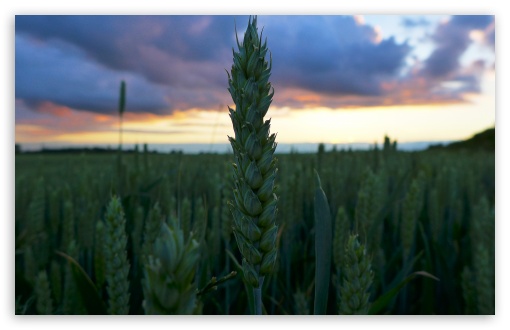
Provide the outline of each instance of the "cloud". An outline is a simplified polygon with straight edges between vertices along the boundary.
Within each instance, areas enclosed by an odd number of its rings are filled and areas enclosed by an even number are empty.
[[[106,115],[93,112],[76,110],[58,105],[47,101],[39,103],[35,109],[20,99],[16,99],[16,140],[26,142],[57,141],[70,135],[78,136],[82,134],[93,134],[100,136],[106,134],[112,134],[116,137],[119,131],[119,118],[114,115]],[[123,120],[123,135],[140,134],[144,136],[193,133],[200,134],[194,126],[202,124],[181,123],[172,116],[160,116],[149,113],[132,113],[127,113]]]
[[[127,72],[117,72],[101,66],[94,62],[89,61],[86,56],[81,50],[54,40],[44,44],[37,43],[25,36],[17,36],[15,42],[16,59],[15,66],[15,98],[23,99],[37,110],[37,105],[42,102],[49,101],[64,106],[76,109],[105,113],[115,113],[117,109],[120,80],[127,80],[127,97],[129,101],[127,107],[129,111],[145,111],[160,112],[171,106],[165,99],[164,87],[149,84],[143,77]]]
[[[495,20],[493,20],[491,24],[490,24],[485,28],[483,32],[484,37],[484,41],[494,52],[495,50]]]
[[[231,48],[233,37],[233,17],[175,16],[16,16],[16,96],[32,103],[48,100],[77,109],[108,113],[116,111],[119,80],[127,80],[127,111],[147,111],[163,114],[194,107],[214,108],[229,101],[225,86],[227,81],[225,70],[231,56]]]
[[[212,72],[200,66],[207,62],[218,61],[228,64],[233,38],[233,17],[225,16],[16,16],[16,32],[29,34],[41,40],[61,40],[82,49],[91,59],[111,69],[138,73],[151,82],[176,86],[189,86],[203,85],[217,78],[221,72]],[[194,70],[187,70],[192,65],[200,65]]]
[[[480,92],[480,84],[486,65],[485,60],[477,59],[466,66],[461,66],[460,59],[473,42],[472,35],[472,31],[479,31],[482,35],[485,43],[494,49],[493,43],[494,39],[491,40],[490,34],[494,25],[494,16],[482,15],[484,16],[463,15],[461,16],[453,16],[447,21],[440,24],[437,28],[432,36],[432,40],[435,44],[435,48],[428,58],[424,61],[423,66],[416,74],[416,78],[424,78],[429,86],[427,90],[430,95],[437,96],[449,100],[461,102],[465,101],[465,95]]]
[[[400,24],[406,28],[411,28],[426,27],[431,25],[432,23],[424,17],[415,18],[407,17],[403,17]]]
[[[273,85],[283,88],[299,88],[325,95],[378,95],[381,91],[381,82],[396,75],[410,49],[406,44],[397,44],[395,40],[391,38],[380,41],[378,33],[373,27],[361,24],[353,16],[307,16],[298,18],[290,17],[269,17],[264,20],[266,33],[272,36],[269,46],[273,57]],[[275,102],[280,101],[276,95]]]
[[[23,99],[15,99],[15,121],[16,125],[15,129],[16,141],[35,142],[54,139],[66,134],[71,133],[98,132],[112,129],[118,125],[118,118],[86,111],[79,111],[46,101],[42,102],[35,106],[28,104]]]
[[[127,112],[163,115],[194,109],[217,109],[219,105],[231,104],[225,69],[229,70],[232,64],[232,49],[235,45],[234,21],[239,35],[243,34],[248,20],[245,16],[16,16],[15,61],[15,97],[24,102],[25,106],[35,112],[46,112],[48,102],[58,107],[51,115],[59,117],[66,109],[116,115],[120,80],[127,81]],[[406,42],[398,42],[394,37],[382,38],[379,30],[352,16],[259,16],[259,29],[267,38],[273,61],[271,81],[276,90],[273,105],[280,107],[304,108],[313,106],[340,107],[356,107],[389,104],[423,104],[439,102],[459,102],[466,91],[476,92],[480,76],[475,66],[460,67],[459,58],[471,43],[470,30],[482,30],[485,44],[494,47],[494,16],[453,16],[449,21],[439,25],[432,37],[435,48],[427,59],[410,70],[406,61],[414,49]],[[404,26],[416,28],[429,24],[426,18],[407,18],[401,21]]]
[[[445,78],[459,69],[459,58],[466,50],[471,42],[469,35],[470,31],[475,30],[482,30],[494,22],[494,16],[484,16],[463,15],[459,16],[454,16],[447,22],[440,24],[432,38],[436,45],[436,48],[426,61],[425,66],[423,70],[423,74],[431,78]]]
[[[232,48],[235,44],[234,19],[241,35],[247,22],[247,17],[217,16],[16,16],[16,97],[32,102],[47,100],[69,107],[105,113],[114,111],[117,85],[123,77],[127,77],[131,97],[128,104],[135,111],[150,111],[156,113],[164,113],[187,108],[215,108],[220,104],[232,103],[226,89],[226,69],[230,68],[232,61]],[[270,47],[274,60],[273,84],[279,88],[302,88],[317,93],[331,95],[376,95],[381,92],[381,82],[396,73],[409,49],[408,45],[399,45],[391,38],[380,42],[377,31],[349,16],[266,16],[259,18],[259,26],[266,26],[264,34],[271,36]],[[284,106],[281,99],[275,97],[275,103]],[[92,97],[87,97],[83,91],[87,90]]]

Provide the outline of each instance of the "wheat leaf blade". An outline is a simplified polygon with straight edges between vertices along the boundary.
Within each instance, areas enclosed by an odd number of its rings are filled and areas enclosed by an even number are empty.
[[[315,218],[315,246],[316,258],[315,281],[315,294],[314,315],[322,315],[326,314],[330,277],[332,254],[332,221],[328,202],[325,194],[321,186],[319,174],[315,171],[316,179],[315,202],[314,214]]]

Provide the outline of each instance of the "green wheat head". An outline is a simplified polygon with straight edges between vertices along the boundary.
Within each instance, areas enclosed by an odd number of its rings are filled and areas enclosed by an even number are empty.
[[[45,201],[46,197],[45,188],[45,179],[41,177],[37,180],[31,201],[28,207],[28,217],[29,221],[28,228],[28,232],[31,238],[31,242],[33,245],[33,253],[35,258],[35,262],[38,270],[42,269],[48,263],[50,255],[50,249],[48,233],[45,218],[45,213],[46,205]]]
[[[109,300],[108,312],[112,315],[126,315],[129,311],[129,284],[128,275],[130,266],[127,257],[126,244],[127,246],[126,221],[119,197],[113,196],[107,208],[105,226],[106,237],[105,242],[105,260],[107,289]]]
[[[142,255],[141,260],[143,265],[148,262],[148,256],[153,254],[153,249],[154,243],[158,236],[160,231],[161,225],[163,221],[163,216],[160,208],[158,203],[156,203],[151,210],[150,210],[145,223],[144,235],[144,239],[142,247]]]
[[[350,235],[345,252],[343,272],[343,281],[340,289],[341,299],[339,314],[348,315],[367,315],[370,306],[369,299],[370,295],[369,290],[373,281],[373,273],[371,269],[371,261],[367,254],[364,246],[360,244],[356,235]]]
[[[358,198],[355,211],[356,228],[357,232],[360,236],[360,240],[365,244],[368,251],[373,257],[373,264],[376,269],[383,269],[385,262],[385,257],[382,245],[384,226],[384,222],[379,213],[384,205],[385,200],[386,177],[384,172],[374,173],[368,166],[364,172],[360,188],[358,192]]]
[[[236,106],[235,110],[229,107],[230,116],[234,129],[235,137],[229,137],[235,156],[234,173],[235,186],[234,191],[235,202],[230,205],[234,220],[234,235],[243,258],[243,272],[246,280],[253,288],[258,288],[263,281],[264,275],[269,274],[274,270],[277,252],[276,247],[276,238],[278,227],[274,224],[277,211],[277,198],[274,192],[274,183],[277,171],[274,153],[276,147],[275,134],[270,134],[270,119],[263,121],[272,101],[273,94],[269,80],[271,65],[265,59],[267,51],[267,42],[262,43],[261,36],[258,35],[256,18],[250,18],[242,45],[237,40],[238,52],[233,51],[233,59],[234,63],[228,76],[229,80],[229,91]]]
[[[403,203],[402,208],[401,237],[403,253],[404,259],[408,258],[411,254],[414,242],[415,233],[419,216],[423,206],[423,196],[424,186],[423,173],[421,172],[417,178],[413,179],[408,192]]]
[[[159,236],[154,243],[153,254],[149,256],[148,262],[145,266],[145,276],[143,282],[144,301],[143,306],[146,314],[176,314],[181,315],[188,314],[192,314],[196,305],[196,286],[193,281],[199,258],[199,244],[191,237],[185,242],[183,231],[179,229],[173,229],[163,222],[161,228]]]
[[[487,248],[481,244],[474,245],[475,250],[473,254],[475,273],[476,285],[475,289],[478,314],[485,315],[495,315],[495,296],[494,275],[493,266],[490,265],[490,261],[489,252]]]
[[[37,301],[36,308],[38,314],[43,315],[51,315],[53,310],[53,302],[51,297],[51,293],[50,286],[48,278],[46,271],[40,271],[36,279],[35,286],[35,293]]]
[[[471,222],[471,231],[470,236],[472,245],[473,253],[472,261],[476,283],[476,298],[478,313],[486,315],[494,314],[495,310],[495,303],[494,299],[495,293],[495,219],[488,200],[484,195],[474,207]]]
[[[476,314],[476,287],[474,284],[474,275],[472,271],[468,267],[464,267],[464,268],[461,274],[461,283],[462,293],[464,301],[464,313],[468,315]]]
[[[36,280],[38,273],[38,269],[35,257],[33,251],[33,249],[32,245],[26,245],[23,250],[24,273],[25,275],[26,280],[30,283],[34,283]]]
[[[382,223],[377,223],[377,214],[382,207],[384,194],[382,189],[382,185],[378,176],[368,167],[364,171],[363,179],[358,194],[355,216],[356,224],[356,230],[361,236],[362,241],[369,243],[374,246],[373,250],[378,247],[381,239],[380,235],[376,237],[368,237],[373,227],[381,227]],[[381,234],[381,230],[376,230],[377,233]]]
[[[293,294],[294,303],[295,315],[309,315],[310,311],[309,306],[308,307],[309,302],[306,296],[306,293],[300,290]]]

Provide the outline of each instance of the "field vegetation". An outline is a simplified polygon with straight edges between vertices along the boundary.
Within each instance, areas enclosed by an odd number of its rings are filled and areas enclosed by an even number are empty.
[[[249,291],[242,273],[241,256],[232,231],[233,219],[229,205],[233,198],[232,154],[155,154],[140,152],[122,155],[122,168],[118,169],[118,154],[17,154],[16,160],[15,222],[16,252],[16,313],[39,313],[68,314],[101,313],[115,310],[133,314],[144,314],[145,286],[157,264],[150,255],[165,259],[164,252],[154,252],[158,236],[177,235],[182,260],[187,260],[186,277],[174,284],[178,302],[192,292],[193,313],[216,314],[243,314],[251,312]],[[388,144],[386,148],[367,151],[324,151],[314,154],[277,154],[279,169],[275,184],[278,201],[276,246],[278,253],[274,272],[264,280],[262,295],[264,314],[313,314],[316,263],[314,206],[315,168],[319,174],[332,219],[333,241],[327,314],[337,314],[344,310],[341,298],[347,294],[343,280],[351,275],[353,251],[346,252],[346,247],[362,243],[371,264],[372,280],[368,292],[368,302],[373,303],[396,288],[413,273],[423,271],[439,280],[418,275],[372,312],[394,314],[494,314],[494,239],[495,171],[494,152],[485,150],[436,150],[417,152],[398,152]],[[225,276],[229,278],[218,285],[212,284]],[[354,243],[351,234],[358,235],[358,243]],[[98,293],[90,296],[91,287]],[[178,306],[167,311],[179,311]]]

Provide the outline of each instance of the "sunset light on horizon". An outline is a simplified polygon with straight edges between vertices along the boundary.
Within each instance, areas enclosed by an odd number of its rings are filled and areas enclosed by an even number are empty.
[[[268,114],[272,119],[272,131],[277,132],[280,144],[319,143],[341,144],[356,143],[381,143],[385,134],[401,142],[438,142],[464,139],[495,125],[495,16],[368,15],[364,16],[258,16],[271,53],[273,72],[270,81],[276,91]],[[227,106],[234,106],[228,91],[227,73],[232,61],[232,47],[237,49],[234,24],[240,37],[249,17],[245,16],[16,16],[15,41],[15,142],[35,149],[50,145],[117,145],[119,140],[119,118],[117,110],[120,81],[126,81],[127,89],[126,111],[123,117],[123,142],[127,144],[225,144],[232,130]]]

